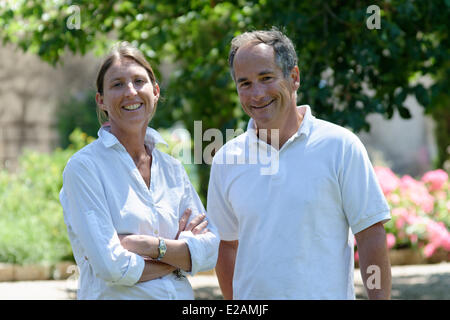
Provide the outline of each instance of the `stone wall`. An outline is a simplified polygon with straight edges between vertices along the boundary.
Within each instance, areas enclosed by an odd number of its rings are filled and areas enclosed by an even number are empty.
[[[99,59],[91,56],[82,57],[67,55],[63,60],[63,64],[54,67],[42,61],[36,56],[30,53],[25,53],[9,44],[0,48],[0,79],[2,84],[0,88],[0,169],[6,169],[14,171],[17,165],[17,158],[25,148],[43,152],[50,152],[58,143],[58,135],[55,129],[55,111],[60,105],[61,100],[70,95],[93,87],[94,80]]]

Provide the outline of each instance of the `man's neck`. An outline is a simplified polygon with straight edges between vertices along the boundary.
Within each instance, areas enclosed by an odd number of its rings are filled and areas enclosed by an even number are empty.
[[[277,127],[273,128],[256,128],[256,133],[259,139],[263,140],[274,148],[278,150],[297,132],[302,122],[304,117],[304,113],[303,113],[295,107],[292,114],[288,115],[282,125],[278,125]]]

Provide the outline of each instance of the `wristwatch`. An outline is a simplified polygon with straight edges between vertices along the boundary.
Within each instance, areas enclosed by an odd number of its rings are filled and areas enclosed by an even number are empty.
[[[164,257],[167,250],[167,247],[165,242],[163,238],[159,237],[158,236],[159,241],[159,245],[158,248],[159,254],[157,258],[155,259],[158,261],[162,259]]]

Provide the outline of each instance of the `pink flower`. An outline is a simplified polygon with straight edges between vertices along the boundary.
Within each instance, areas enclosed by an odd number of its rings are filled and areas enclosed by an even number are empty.
[[[415,189],[416,188],[420,185],[420,182],[416,181],[415,179],[408,175],[404,175],[400,180],[400,186],[401,190]]]
[[[410,236],[409,234],[409,238],[411,242],[412,243],[417,243],[418,239],[418,236],[415,234],[411,234]]]
[[[446,191],[441,190],[437,190],[435,194],[435,198],[438,200],[446,200],[447,196]]]
[[[450,234],[445,225],[443,222],[437,222],[430,220],[427,225],[427,230],[429,237],[429,242],[433,244],[435,248],[441,247],[446,248],[450,247],[449,241],[450,243]]]
[[[406,219],[402,217],[398,217],[396,221],[395,222],[395,227],[398,229],[402,229],[405,224],[406,220]]]
[[[424,249],[424,253],[427,258],[431,257],[434,253],[436,249],[433,243],[430,243],[426,245]]]
[[[395,237],[392,233],[388,233],[386,236],[387,245],[388,249],[390,249],[395,245],[396,241]]]
[[[393,216],[406,217],[408,215],[408,211],[404,208],[400,207],[401,208],[396,208],[392,209],[392,214]]]
[[[399,204],[401,200],[399,195],[395,193],[390,193],[387,197],[387,198],[391,203],[395,205]]]
[[[447,233],[446,237],[443,240],[442,246],[445,250],[449,252],[450,250],[450,233]]]
[[[425,213],[431,213],[434,208],[434,197],[430,195],[428,191],[423,182],[417,181],[408,175],[405,175],[400,181],[400,188],[403,196],[409,197],[413,203],[421,207]]]
[[[429,188],[431,192],[432,191],[439,190],[448,179],[448,175],[445,171],[441,169],[437,169],[437,170],[427,172],[422,178],[422,181],[429,184]]]
[[[398,177],[388,168],[384,167],[377,167],[379,166],[373,168],[376,174],[382,190],[385,195],[389,194],[391,192],[399,187],[399,183],[400,181]]]

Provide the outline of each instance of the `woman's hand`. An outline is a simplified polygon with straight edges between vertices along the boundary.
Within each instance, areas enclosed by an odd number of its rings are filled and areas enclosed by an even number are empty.
[[[204,214],[200,214],[193,218],[189,224],[187,224],[188,221],[191,214],[192,214],[192,210],[188,208],[184,212],[179,222],[179,227],[178,232],[175,238],[176,241],[182,231],[190,231],[195,235],[199,234],[203,234],[210,231],[206,228],[208,222],[209,221],[205,220],[206,215]]]

